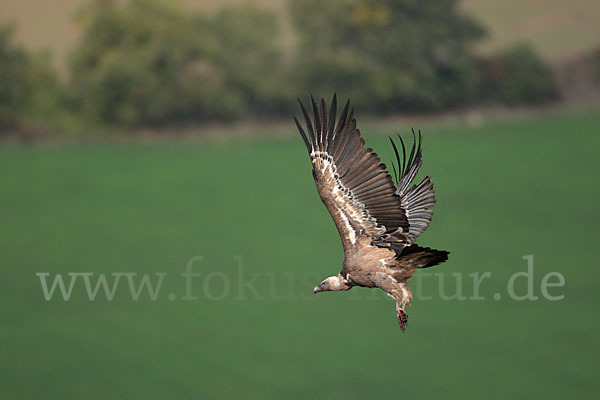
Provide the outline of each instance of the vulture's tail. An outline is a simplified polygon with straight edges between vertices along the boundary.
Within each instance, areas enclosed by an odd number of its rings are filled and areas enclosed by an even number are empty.
[[[449,252],[444,250],[439,250],[428,248],[424,248],[414,244],[403,249],[401,253],[397,257],[399,266],[407,268],[426,268],[434,266],[444,262],[448,259]]]

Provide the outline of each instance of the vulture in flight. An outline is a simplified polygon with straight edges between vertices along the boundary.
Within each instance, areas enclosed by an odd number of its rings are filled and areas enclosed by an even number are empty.
[[[361,136],[348,100],[336,124],[337,101],[335,94],[328,112],[323,98],[319,106],[311,95],[312,117],[299,99],[300,107],[305,120],[305,127],[294,117],[295,122],[309,153],[312,165],[312,172],[319,195],[332,217],[340,235],[345,255],[341,272],[324,280],[314,288],[314,293],[326,291],[348,291],[354,286],[380,288],[396,301],[396,313],[400,327],[404,332],[407,321],[405,306],[411,304],[412,294],[406,283],[417,269],[434,266],[447,260],[449,252],[418,246],[414,241],[428,226],[434,212],[430,209],[435,203],[433,185],[428,175],[419,184],[411,185],[422,163],[421,134],[416,137],[413,130],[413,144],[408,157],[404,143],[398,134],[402,154],[394,141],[390,138],[396,156],[397,168],[393,165],[394,181],[372,148],[365,149],[365,142]]]

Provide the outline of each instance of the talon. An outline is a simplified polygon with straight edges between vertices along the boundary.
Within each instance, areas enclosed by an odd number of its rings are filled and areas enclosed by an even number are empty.
[[[400,328],[404,334],[406,328],[405,327],[405,323],[400,319],[398,319],[399,324]]]
[[[408,319],[407,320],[407,315],[405,311],[401,309],[400,308],[397,312],[398,320],[400,327],[401,328],[404,333],[406,328],[406,327]]]

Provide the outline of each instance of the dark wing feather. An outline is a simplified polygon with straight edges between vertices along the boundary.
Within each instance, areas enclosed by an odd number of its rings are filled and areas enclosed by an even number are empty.
[[[425,177],[419,184],[410,186],[417,174],[422,164],[422,137],[420,131],[418,134],[418,142],[413,129],[413,145],[407,159],[406,154],[406,148],[400,135],[398,135],[402,149],[402,158],[394,141],[391,137],[390,139],[397,159],[399,174],[396,193],[401,199],[402,206],[407,217],[409,225],[409,234],[414,241],[430,224],[434,211],[430,209],[435,205],[435,196],[432,182],[430,180],[429,176]]]
[[[345,247],[353,245],[359,233],[365,233],[377,241],[383,236],[388,237],[392,235],[401,241],[409,241],[405,234],[408,229],[408,220],[402,209],[401,198],[396,195],[394,182],[386,170],[379,157],[370,149],[365,150],[365,143],[356,127],[356,122],[347,102],[336,125],[337,101],[335,94],[328,115],[325,101],[321,100],[320,107],[311,95],[313,119],[299,99],[299,104],[305,119],[308,136],[298,120],[294,118],[299,131],[308,149],[313,167],[313,173],[319,194],[335,222]]]

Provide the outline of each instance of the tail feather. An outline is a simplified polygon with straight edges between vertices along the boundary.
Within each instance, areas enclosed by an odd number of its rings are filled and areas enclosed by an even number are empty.
[[[404,248],[402,252],[397,257],[400,266],[407,268],[428,268],[447,261],[449,253],[448,251],[421,247],[415,244]]]

